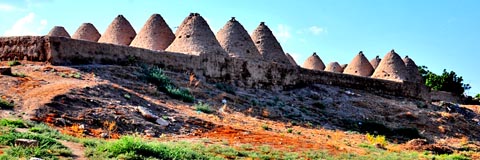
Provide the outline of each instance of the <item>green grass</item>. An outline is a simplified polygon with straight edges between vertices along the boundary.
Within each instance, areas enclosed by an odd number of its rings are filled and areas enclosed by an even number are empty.
[[[22,120],[16,119],[0,119],[0,126],[12,127],[19,128],[23,128],[27,127],[26,123]]]
[[[22,73],[13,73],[14,78],[15,77],[19,77],[23,78],[27,76],[26,74]]]
[[[182,100],[182,101],[191,103],[195,100],[193,96],[189,91],[189,90],[175,86],[175,84],[170,80],[168,76],[166,76],[163,70],[157,67],[151,67],[153,68],[146,69],[146,73],[147,81],[156,85],[158,90],[159,90],[165,93],[171,97],[175,99],[177,99]]]
[[[14,60],[12,61],[8,61],[7,64],[9,66],[14,66],[21,65],[21,64],[18,60]]]
[[[14,108],[14,104],[6,101],[7,100],[0,99],[0,109],[13,109]]]
[[[196,111],[199,111],[204,113],[209,114],[214,112],[210,107],[208,104],[200,102],[198,102],[198,103],[194,105]]]
[[[125,136],[116,141],[110,141],[103,143],[97,145],[93,147],[89,147],[89,151],[85,154],[91,159],[124,159],[128,160],[133,159],[200,159],[198,160],[207,159],[217,159],[212,155],[208,155],[197,152],[187,145],[170,144],[166,143],[153,142],[149,142],[145,141],[138,137],[134,136]]]
[[[32,157],[43,158],[47,158],[51,159],[60,156],[71,156],[71,151],[67,148],[55,140],[55,139],[45,135],[37,134],[28,132],[24,133],[15,132],[10,130],[9,132],[5,132],[0,135],[0,144],[10,146],[10,147],[4,150],[5,154],[1,155],[0,159],[7,159],[11,157],[20,158],[28,158]],[[15,139],[28,139],[37,140],[39,145],[35,147],[29,147],[15,146]]]

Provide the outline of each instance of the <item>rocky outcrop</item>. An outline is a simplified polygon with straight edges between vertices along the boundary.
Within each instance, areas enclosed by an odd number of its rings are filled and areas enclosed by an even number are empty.
[[[139,32],[138,34],[131,43],[130,46],[148,49],[155,50],[164,50],[172,43],[175,38],[175,36],[170,28],[163,18],[160,14],[153,14],[147,21],[143,27]]]
[[[256,47],[247,31],[245,29],[233,16],[232,19],[227,22],[222,29],[217,32],[216,37],[220,44],[231,57],[236,57],[250,59],[261,59],[262,56]]]
[[[348,74],[360,76],[370,76],[373,72],[374,70],[367,58],[364,55],[362,51],[360,51],[347,66],[344,70],[343,73]]]
[[[304,68],[312,70],[322,70],[322,72],[325,68],[325,66],[323,62],[319,56],[314,52],[311,56],[307,58],[303,65],[303,69]]]
[[[70,36],[68,32],[66,31],[64,27],[60,26],[54,26],[49,32],[47,35],[50,36],[61,37],[65,37],[70,38]]]
[[[83,23],[76,31],[73,35],[72,38],[75,39],[91,41],[96,43],[101,36],[100,34],[93,24],[89,23]]]
[[[403,61],[399,55],[392,49],[391,51],[386,54],[383,58],[375,71],[372,76],[372,78],[376,78],[389,80],[396,81],[406,81],[408,76],[407,70],[405,65]]]
[[[126,45],[128,46],[135,37],[136,33],[134,29],[131,25],[129,21],[122,15],[118,15],[111,23],[107,28],[103,35],[102,35],[98,41],[98,42],[103,43],[108,43],[120,45]]]
[[[259,26],[256,28],[252,34],[252,39],[254,42],[259,51],[262,55],[265,60],[280,63],[287,64],[291,64],[285,54],[280,44],[273,34],[272,32],[267,25],[266,26],[264,22],[261,22]]]
[[[192,13],[187,17],[186,17],[175,33],[176,37],[172,44],[165,50],[167,51],[184,53],[190,55],[200,55],[209,54],[213,55],[228,56],[227,52],[221,47],[215,36],[211,30],[208,24],[200,14],[196,13]]]
[[[325,71],[333,72],[342,73],[343,71],[343,69],[338,62],[332,62],[330,63],[326,66]]]

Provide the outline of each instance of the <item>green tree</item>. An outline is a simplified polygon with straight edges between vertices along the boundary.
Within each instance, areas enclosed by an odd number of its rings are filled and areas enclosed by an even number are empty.
[[[448,70],[444,69],[442,74],[438,75],[428,70],[429,69],[425,66],[419,66],[418,68],[421,75],[424,80],[426,86],[438,91],[446,91],[451,92],[458,95],[462,95],[465,91],[470,89],[472,87],[468,84],[464,84],[463,82],[463,78],[462,76],[458,76],[454,71],[447,72],[447,71]]]

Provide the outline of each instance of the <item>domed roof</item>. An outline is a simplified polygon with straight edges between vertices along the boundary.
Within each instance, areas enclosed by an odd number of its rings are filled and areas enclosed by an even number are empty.
[[[420,83],[422,82],[422,77],[419,72],[418,67],[412,59],[407,56],[403,59],[404,64],[405,62],[407,72],[408,74],[407,81],[415,82]]]
[[[348,74],[356,75],[361,76],[370,76],[373,72],[374,70],[372,66],[368,60],[364,55],[362,51],[360,51],[353,59],[344,70],[343,73]]]
[[[398,81],[406,81],[408,76],[406,75],[408,75],[405,64],[404,63],[400,56],[393,50],[392,50],[386,54],[381,61],[372,76],[372,78],[376,78],[389,80]]]
[[[75,39],[85,40],[90,41],[97,42],[98,40],[101,36],[100,34],[93,24],[89,23],[84,23],[80,25],[80,26],[73,35],[72,38]]]
[[[376,69],[381,60],[378,55],[376,57],[370,60],[370,63],[374,69]]]
[[[220,44],[231,57],[238,57],[250,59],[257,59],[262,58],[262,56],[256,47],[247,31],[245,29],[233,16],[232,19],[227,22],[222,29],[217,32],[216,37]]]
[[[325,66],[323,62],[318,55],[314,52],[311,56],[307,58],[303,65],[303,68],[314,70],[324,70],[325,68]]]
[[[176,32],[176,37],[172,44],[165,50],[167,51],[185,53],[183,54],[195,55],[212,54],[217,55],[228,56],[227,52],[221,47],[215,36],[211,30],[208,24],[200,14],[196,13],[192,13],[187,17],[186,17],[182,23],[178,28]]]
[[[98,41],[98,42],[103,43],[108,43],[120,45],[129,45],[136,35],[136,33],[134,29],[131,25],[129,21],[122,15],[118,15],[111,23],[107,28],[103,35],[102,35]]]
[[[290,63],[295,66],[299,66],[298,65],[292,56],[288,53],[286,53],[286,55]]]
[[[147,21],[137,35],[133,40],[130,45],[130,46],[149,49],[152,50],[164,50],[172,43],[175,38],[175,36],[170,28],[163,18],[160,14],[153,14]]]
[[[343,72],[343,69],[338,62],[331,62],[326,66],[325,71],[327,71],[341,73]]]
[[[252,39],[254,42],[260,53],[264,58],[265,60],[269,60],[274,62],[287,64],[291,64],[285,54],[280,44],[275,37],[272,32],[267,25],[266,26],[264,22],[261,22],[259,26],[256,28],[252,34]]]
[[[54,26],[49,32],[47,35],[49,36],[56,37],[64,37],[71,38],[69,34],[65,29],[63,26]]]

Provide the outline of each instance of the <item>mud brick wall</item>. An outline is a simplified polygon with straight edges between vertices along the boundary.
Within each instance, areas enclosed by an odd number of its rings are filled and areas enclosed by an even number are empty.
[[[6,61],[11,60],[18,60],[41,61],[49,61],[51,58],[49,54],[51,52],[47,49],[50,49],[48,40],[44,37],[32,36],[23,36],[21,37],[1,37],[0,42],[0,60]]]
[[[227,82],[242,87],[281,89],[292,87],[317,83],[364,90],[380,94],[385,94],[397,96],[402,96],[430,101],[429,89],[422,84],[407,82],[397,82],[323,71],[315,71],[278,63],[271,63],[259,60],[249,60],[208,54],[204,56],[196,56],[179,53],[160,51],[155,51],[133,47],[92,42],[61,37],[54,37],[38,36],[36,37],[6,37],[0,38],[0,59],[5,60],[13,59],[15,57],[25,57],[31,61],[41,61],[48,62],[54,65],[99,64],[116,64],[123,65],[133,63],[141,63],[157,65],[171,70],[185,72],[192,72],[210,82]]]

